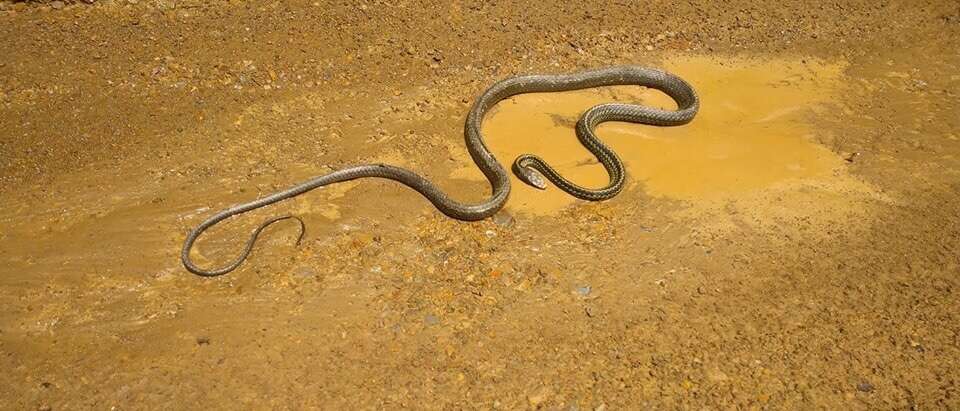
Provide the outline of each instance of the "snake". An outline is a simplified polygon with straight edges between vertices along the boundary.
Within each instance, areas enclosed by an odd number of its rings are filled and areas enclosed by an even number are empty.
[[[513,96],[529,93],[561,92],[610,86],[633,85],[659,90],[674,100],[678,109],[670,110],[626,103],[603,103],[587,109],[577,121],[575,128],[579,142],[597,158],[610,176],[607,186],[595,189],[580,186],[562,176],[543,159],[533,154],[525,154],[516,158],[512,165],[512,171],[523,182],[541,190],[547,188],[546,179],[566,193],[583,200],[600,201],[614,197],[624,188],[626,175],[623,161],[595,135],[595,129],[601,123],[615,121],[658,126],[677,126],[691,122],[699,108],[699,97],[690,84],[678,76],[662,70],[639,66],[616,66],[566,74],[544,74],[515,76],[494,83],[476,99],[465,119],[464,134],[467,149],[473,160],[489,182],[491,190],[490,196],[479,203],[463,203],[452,198],[424,177],[410,170],[386,164],[365,164],[348,167],[315,177],[286,189],[256,200],[232,206],[209,217],[187,234],[181,253],[181,262],[187,270],[197,275],[210,277],[226,274],[240,266],[250,253],[260,233],[269,225],[291,218],[299,222],[300,231],[296,244],[302,242],[306,229],[303,220],[296,216],[288,215],[268,219],[254,230],[238,257],[222,268],[205,269],[196,265],[190,258],[190,252],[198,238],[209,228],[226,219],[297,196],[318,188],[341,182],[365,178],[377,178],[397,181],[417,191],[445,215],[462,221],[478,221],[492,216],[505,206],[511,190],[509,175],[484,142],[480,127],[486,115],[498,103]]]

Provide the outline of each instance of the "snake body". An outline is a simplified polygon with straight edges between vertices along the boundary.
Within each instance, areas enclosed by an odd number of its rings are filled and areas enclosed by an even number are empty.
[[[644,106],[615,103],[597,105],[587,110],[577,122],[576,133],[581,143],[594,154],[610,175],[608,185],[599,189],[584,188],[564,178],[540,158],[529,154],[518,157],[513,164],[513,170],[522,181],[541,189],[546,188],[544,177],[562,190],[578,198],[594,201],[609,199],[621,192],[625,181],[625,171],[621,159],[595,136],[594,130],[601,122],[621,121],[660,126],[682,125],[693,119],[699,107],[699,100],[693,88],[681,78],[661,70],[632,66],[621,66],[561,75],[528,75],[509,78],[493,84],[475,101],[465,121],[464,132],[467,148],[473,160],[491,184],[490,198],[476,204],[466,204],[454,200],[425,178],[409,170],[385,164],[367,164],[344,168],[322,176],[318,176],[292,187],[257,200],[233,206],[206,219],[188,234],[181,252],[181,260],[186,269],[200,276],[218,276],[236,269],[248,256],[260,232],[270,224],[286,219],[297,219],[300,223],[300,242],[305,230],[304,222],[295,216],[275,217],[264,222],[254,231],[240,255],[231,263],[219,269],[205,270],[195,265],[190,258],[190,251],[198,238],[204,231],[225,219],[296,196],[326,185],[362,178],[375,177],[397,181],[419,192],[444,214],[458,220],[475,221],[490,217],[503,207],[510,193],[509,175],[482,140],[481,125],[486,113],[500,101],[518,94],[567,91],[617,85],[634,85],[658,89],[672,98],[678,106],[677,110],[662,110]]]

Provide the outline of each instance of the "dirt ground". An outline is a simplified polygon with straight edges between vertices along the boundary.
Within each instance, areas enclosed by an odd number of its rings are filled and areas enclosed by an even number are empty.
[[[324,408],[329,409],[960,409],[960,5],[955,1],[767,1],[633,2],[369,0],[331,1],[92,0],[0,3],[0,358],[0,409]],[[269,228],[246,263],[229,275],[203,279],[184,270],[177,255],[187,232],[213,212],[350,164],[382,161],[419,171],[459,199],[479,202],[490,190],[465,151],[461,125],[473,98],[496,80],[523,73],[564,73],[617,64],[663,67],[685,78],[701,93],[702,110],[690,125],[672,128],[607,123],[598,131],[627,161],[628,190],[606,203],[577,202],[552,187],[539,192],[515,180],[509,206],[489,221],[451,221],[411,189],[381,180],[343,183],[229,221],[202,236],[194,255],[207,268],[228,262],[263,218],[283,213],[299,214],[307,224],[305,242],[295,248],[296,224],[284,223]],[[585,108],[604,101],[629,101],[669,107],[669,100],[651,91],[627,87],[548,95],[527,95],[500,103],[483,130],[503,163],[524,152],[539,153],[576,181],[595,186],[604,182],[603,169],[578,144],[570,126]]]

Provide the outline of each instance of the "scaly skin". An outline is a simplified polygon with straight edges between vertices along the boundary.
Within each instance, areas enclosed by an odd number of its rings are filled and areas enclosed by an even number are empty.
[[[187,270],[200,276],[218,276],[236,269],[248,256],[260,232],[270,224],[285,219],[295,219],[300,222],[301,230],[297,243],[302,239],[305,229],[302,220],[291,215],[269,219],[254,231],[240,255],[230,264],[218,269],[205,270],[195,265],[190,258],[190,251],[198,237],[206,230],[224,219],[291,198],[326,185],[360,178],[375,177],[397,181],[418,191],[446,215],[459,220],[474,221],[490,217],[503,207],[510,193],[510,181],[507,172],[486,146],[480,132],[485,113],[499,102],[514,95],[541,92],[556,92],[617,85],[637,85],[661,90],[677,102],[677,111],[666,111],[637,105],[619,104],[602,104],[587,110],[577,123],[577,135],[582,144],[595,155],[608,172],[610,179],[608,186],[598,189],[583,188],[564,178],[538,157],[528,154],[518,157],[513,164],[514,172],[524,181],[541,189],[546,187],[540,173],[562,190],[582,199],[596,201],[608,199],[619,193],[624,186],[625,174],[622,160],[596,137],[594,130],[600,123],[608,121],[622,121],[662,126],[682,125],[693,119],[699,107],[698,97],[690,85],[674,75],[658,70],[642,67],[622,66],[562,75],[539,75],[519,76],[503,80],[490,87],[476,100],[465,122],[465,136],[467,148],[474,161],[490,182],[492,192],[488,199],[477,204],[464,204],[451,198],[428,180],[410,170],[383,164],[367,164],[346,168],[315,178],[258,200],[233,206],[210,217],[188,234],[181,252],[181,260]]]

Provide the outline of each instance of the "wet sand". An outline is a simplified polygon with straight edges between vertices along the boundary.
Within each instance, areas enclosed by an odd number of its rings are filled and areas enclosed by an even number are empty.
[[[0,1],[0,52],[0,307],[0,409],[165,408],[175,399],[188,408],[461,409],[949,409],[958,407],[960,205],[960,56],[960,13],[954,2],[805,4],[751,1],[629,4],[526,3],[378,2],[350,5],[316,2],[97,1],[93,3]],[[178,261],[185,234],[214,212],[351,164],[385,161],[421,172],[457,199],[477,202],[490,192],[463,146],[462,121],[474,98],[496,80],[523,73],[562,73],[617,64],[663,67],[687,79],[702,96],[702,110],[690,125],[666,128],[620,123],[603,124],[597,134],[626,160],[628,188],[613,200],[594,204],[572,199],[552,187],[540,192],[515,180],[507,208],[489,220],[471,223],[449,220],[416,193],[391,181],[363,180],[328,187],[224,223],[202,236],[193,255],[204,267],[228,263],[262,219],[281,214],[301,215],[308,229],[303,243],[295,248],[296,223],[270,226],[246,263],[230,275],[209,279],[191,276]],[[670,108],[666,95],[634,86],[517,97],[498,105],[483,130],[499,159],[509,164],[518,153],[537,153],[579,184],[598,186],[606,182],[602,167],[578,144],[571,123],[590,105],[618,100]]]

